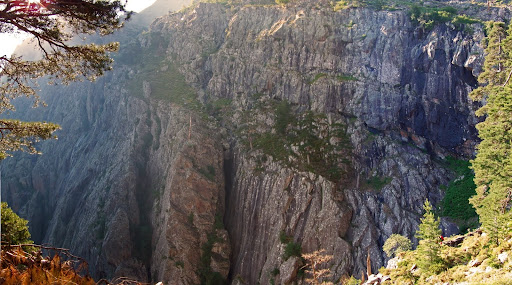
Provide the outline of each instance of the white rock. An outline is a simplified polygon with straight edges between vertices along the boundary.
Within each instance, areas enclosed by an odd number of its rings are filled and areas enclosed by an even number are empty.
[[[401,260],[397,257],[393,257],[395,258],[390,259],[387,263],[386,269],[397,269],[398,267],[398,262]]]
[[[504,263],[509,259],[508,252],[504,252],[498,255],[498,260],[502,263]]]
[[[379,276],[375,275],[371,274],[373,275],[368,276],[368,279],[365,284],[380,284],[380,280]]]
[[[476,259],[475,260],[471,260],[468,264],[469,267],[475,267],[479,266],[482,262]]]

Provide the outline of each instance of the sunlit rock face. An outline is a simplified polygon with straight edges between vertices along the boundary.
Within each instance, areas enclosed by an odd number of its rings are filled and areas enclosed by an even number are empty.
[[[335,281],[346,274],[359,276],[366,268],[367,254],[371,257],[373,273],[386,262],[381,246],[393,232],[413,238],[425,198],[438,205],[444,195],[440,188],[454,178],[443,162],[446,155],[470,158],[477,143],[475,105],[466,95],[475,87],[483,59],[482,30],[477,24],[466,30],[446,23],[427,31],[412,24],[406,11],[378,11],[362,8],[335,11],[325,1],[304,1],[292,6],[201,4],[157,18],[150,26],[132,30],[120,40],[123,49],[117,57],[116,69],[96,82],[41,88],[49,108],[34,110],[20,104],[16,116],[26,119],[58,122],[63,128],[57,141],[41,143],[42,156],[18,155],[2,162],[2,196],[29,221],[34,240],[66,248],[87,259],[93,276],[111,278],[122,276],[167,284],[197,284],[206,278],[224,279],[235,284],[281,284],[300,279],[301,262],[292,246],[304,253],[322,249],[335,257],[328,263]],[[445,220],[446,230],[455,231],[454,225]]]

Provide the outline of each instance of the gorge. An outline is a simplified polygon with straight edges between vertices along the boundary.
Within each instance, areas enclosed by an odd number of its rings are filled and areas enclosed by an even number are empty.
[[[30,102],[19,102],[15,116],[28,120],[56,122],[62,126],[58,140],[40,143],[41,156],[19,155],[2,161],[2,198],[28,221],[34,241],[66,248],[88,260],[90,273],[97,278],[129,277],[140,281],[170,284],[196,284],[211,280],[233,284],[289,284],[300,279],[298,251],[304,253],[322,249],[334,257],[329,265],[335,281],[345,275],[359,276],[366,271],[367,255],[371,258],[374,273],[388,261],[381,245],[394,232],[414,239],[426,198],[440,208],[446,187],[458,175],[447,166],[450,158],[466,160],[472,158],[478,143],[475,111],[480,105],[467,97],[476,86],[484,57],[482,42],[484,31],[481,23],[460,25],[447,22],[425,28],[412,21],[408,9],[377,9],[370,7],[338,9],[329,1],[294,1],[284,6],[266,1],[245,1],[235,4],[224,1],[201,2],[172,13],[190,3],[159,0],[115,38],[122,43],[113,71],[94,82],[55,87],[41,84],[41,95],[49,107],[32,109]],[[495,9],[485,12],[486,19],[510,19],[509,9]],[[446,217],[441,220],[445,236],[459,232],[458,224]],[[471,13],[470,4],[460,0],[457,7]]]

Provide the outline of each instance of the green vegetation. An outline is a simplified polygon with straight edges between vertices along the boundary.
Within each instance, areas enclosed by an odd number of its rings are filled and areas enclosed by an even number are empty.
[[[334,11],[357,7],[368,7],[377,10],[386,10],[391,11],[399,9],[409,9],[410,17],[412,21],[428,30],[439,24],[450,22],[454,24],[457,28],[461,28],[464,24],[471,24],[481,22],[478,20],[462,14],[455,8],[436,2],[428,4],[409,0],[343,0],[335,2]]]
[[[211,165],[209,165],[205,168],[201,168],[200,167],[199,172],[209,180],[214,182],[215,181],[216,173],[215,168]]]
[[[222,116],[230,115],[233,111],[231,106],[232,102],[232,100],[227,98],[222,98],[218,99],[213,101],[214,102],[210,102],[206,105],[207,113],[217,118],[224,117]]]
[[[188,224],[192,226],[194,225],[194,214],[192,211],[188,216]]]
[[[451,21],[453,24],[458,25],[464,25],[477,23],[481,23],[482,22],[478,20],[470,17],[466,15],[456,15]]]
[[[365,183],[368,187],[377,191],[380,191],[385,185],[389,184],[392,180],[392,178],[390,177],[386,177],[374,176],[367,179],[366,179]]]
[[[471,162],[475,174],[476,194],[470,201],[475,208],[483,228],[492,238],[493,242],[497,244],[512,231],[512,150],[512,100],[510,94],[512,94],[512,84],[510,80],[512,73],[512,24],[507,29],[503,22],[487,22],[487,29],[488,34],[485,52],[486,56],[483,70],[478,79],[482,86],[473,91],[470,95],[474,100],[485,100],[486,104],[475,113],[480,116],[487,116],[485,120],[476,126],[479,132],[479,136],[482,140],[477,149],[477,155]]]
[[[289,167],[293,167],[303,171],[309,171],[323,176],[332,181],[338,181],[347,173],[350,163],[351,144],[346,134],[345,127],[338,123],[330,123],[326,116],[309,111],[297,114],[292,105],[285,101],[261,101],[257,108],[247,112],[245,116],[246,120],[243,127],[239,131],[247,147],[259,149],[263,152],[263,156],[256,160],[263,164],[266,160],[266,156],[270,156]],[[274,124],[269,128],[265,122],[255,121],[256,115],[262,112],[273,114]]]
[[[383,246],[383,250],[386,254],[390,258],[401,252],[411,250],[412,246],[411,242],[407,237],[397,234],[392,234],[386,241]]]
[[[424,208],[425,212],[421,220],[416,236],[419,240],[419,244],[414,251],[405,250],[400,252],[396,251],[393,253],[402,258],[398,265],[398,269],[392,270],[381,269],[380,272],[391,276],[392,280],[389,284],[425,284],[427,278],[431,276],[439,273],[446,269],[446,261],[441,257],[442,245],[440,244],[441,231],[439,228],[439,219],[435,217],[430,203],[427,199],[424,204]],[[403,250],[409,245],[406,238],[399,235],[393,235],[393,240],[389,241],[391,238],[386,241],[386,252],[389,256],[395,247],[391,246],[400,242]],[[413,271],[410,269],[417,266],[418,270]]]
[[[474,184],[470,181],[473,175],[468,168],[468,162],[451,158],[446,159],[447,166],[460,177],[449,184],[443,206],[443,213],[459,219],[466,219],[474,214],[464,201],[473,194],[476,185],[476,195],[469,199],[476,211],[482,226],[480,230],[461,236],[452,237],[440,244],[436,237],[440,233],[437,228],[438,222],[434,217],[429,206],[425,204],[426,212],[418,233],[421,242],[415,251],[409,251],[398,254],[401,260],[395,270],[381,269],[381,273],[389,275],[393,284],[401,283],[422,284],[460,283],[471,284],[511,284],[512,276],[512,212],[512,154],[512,100],[510,96],[512,89],[510,81],[512,74],[512,24],[507,28],[505,24],[500,22],[487,22],[486,56],[484,70],[479,77],[480,86],[469,95],[475,100],[485,100],[486,104],[477,111],[477,115],[486,116],[485,121],[476,125],[482,140],[477,149],[477,155],[471,162],[474,173]],[[412,270],[414,264],[418,266],[418,270]]]
[[[33,99],[34,107],[44,105],[36,93],[38,88],[37,79],[46,78],[50,84],[75,82],[85,80],[93,81],[111,68],[112,61],[110,53],[118,50],[119,43],[94,44],[90,43],[80,45],[81,41],[70,41],[71,38],[80,38],[84,35],[97,34],[101,36],[112,34],[123,26],[123,22],[129,18],[132,13],[125,10],[126,3],[119,1],[81,1],[50,3],[41,3],[37,1],[2,1],[2,12],[0,19],[0,29],[2,33],[11,34],[28,33],[38,44],[33,46],[32,52],[39,56],[21,56],[17,54],[0,56],[0,115],[7,111],[14,112],[16,107],[10,102],[19,97],[28,97]],[[11,155],[15,151],[23,151],[33,154],[39,154],[33,146],[39,141],[55,138],[54,132],[60,128],[58,125],[44,122],[24,122],[17,120],[0,118],[0,161]]]
[[[55,131],[60,129],[60,126],[51,123],[43,122],[22,122],[18,120],[6,119],[0,119],[0,128],[2,136],[0,140],[0,161],[12,155],[11,153],[18,151],[23,151],[32,154],[40,154],[34,146],[35,143],[52,138],[56,139],[57,137],[53,134]],[[2,111],[0,105],[0,115]],[[0,94],[4,99],[3,95]]]
[[[175,264],[176,267],[180,268],[184,268],[184,262],[182,261],[176,261]]]
[[[31,236],[28,229],[27,225],[28,221],[19,217],[16,213],[13,212],[6,202],[1,202],[1,238],[2,246],[5,245],[31,244],[33,243],[30,239]]]
[[[292,242],[290,242],[285,245],[285,250],[283,255],[283,259],[286,260],[293,256],[301,257],[302,252],[302,248],[300,244],[298,243]]]
[[[344,74],[336,76],[336,79],[341,82],[346,81],[358,81],[358,80],[355,76],[348,74]]]
[[[153,56],[146,61],[133,80],[128,83],[128,89],[133,96],[141,97],[144,95],[143,84],[145,83],[149,84],[150,92],[150,96],[154,98],[171,102],[182,106],[188,109],[198,111],[202,109],[201,103],[197,100],[195,91],[187,84],[183,75],[179,72],[178,67],[174,62],[168,61],[162,61],[162,59],[155,56]]]
[[[215,217],[214,225],[214,229],[223,229],[225,228],[222,215],[220,214],[216,214]]]
[[[428,273],[419,268],[415,269],[416,260],[423,257],[418,250],[408,251],[398,253],[398,268],[390,270],[381,268],[380,273],[387,275],[391,277],[391,281],[383,284],[466,284],[470,285],[485,284],[509,284],[512,279],[512,259],[509,258],[512,251],[512,241],[510,236],[498,246],[492,243],[489,236],[479,231],[475,231],[462,236],[455,236],[448,238],[441,244],[439,244],[439,253],[438,258],[441,260],[442,268],[437,274]],[[498,255],[506,252],[509,256],[508,259],[499,260]]]
[[[435,217],[432,211],[432,206],[427,199],[424,204],[424,208],[425,212],[422,219],[417,232],[416,231],[416,236],[419,240],[419,244],[416,250],[417,254],[416,263],[419,269],[428,276],[440,273],[444,268],[444,261],[440,256],[441,247],[440,243],[441,239],[440,238],[442,233],[439,227],[440,223],[439,218]]]
[[[213,245],[217,242],[221,242],[223,240],[218,237],[214,229],[210,234],[207,235],[207,242],[202,245],[201,250],[200,265],[199,263],[198,274],[200,278],[201,285],[221,285],[226,284],[225,278],[218,272],[213,271],[211,267],[211,262]]]
[[[176,61],[160,57],[168,40],[157,33],[151,33],[146,36],[150,39],[151,43],[147,50],[141,50],[140,59],[136,60],[138,72],[127,84],[127,88],[132,96],[140,97],[144,97],[144,84],[148,84],[150,97],[173,103],[194,111],[202,111],[203,108],[197,97],[195,90],[187,84],[184,76],[179,70],[179,66]]]
[[[280,275],[280,271],[279,268],[275,268],[270,272],[269,273],[270,278],[269,280],[270,284],[273,285],[275,284],[275,278],[279,273]]]
[[[442,202],[442,215],[450,217],[456,221],[460,228],[460,232],[465,232],[469,229],[473,229],[477,227],[478,218],[475,210],[469,202],[469,199],[476,194],[475,190],[476,186],[474,182],[474,176],[473,172],[470,168],[470,162],[463,160],[459,160],[452,157],[448,157],[445,162],[447,168],[453,171],[457,176],[446,188],[445,196]]]
[[[457,14],[457,10],[454,8],[449,6],[440,8],[436,7],[427,7],[413,4],[410,9],[410,16],[412,21],[422,26],[427,29],[430,29],[439,24],[449,22],[454,19]]]
[[[207,242],[201,246],[201,254],[199,267],[197,272],[199,276],[201,281],[201,285],[217,285],[226,284],[226,279],[218,272],[214,271],[211,267],[212,251],[214,244],[219,242],[223,242],[222,238],[217,235],[217,229],[224,229],[223,218],[221,214],[216,214],[213,226],[211,232],[207,236]]]
[[[318,80],[323,77],[325,77],[328,75],[325,73],[319,73],[317,74],[316,74],[314,78],[309,81],[308,84],[310,84],[310,85],[315,83]]]
[[[293,241],[293,237],[288,235],[283,231],[281,231],[279,235],[279,239],[281,243],[285,244],[285,249],[283,255],[283,259],[287,261],[290,257],[295,256],[301,257],[302,252],[302,248],[300,244]]]
[[[97,215],[96,219],[92,225],[92,226],[94,229],[96,239],[101,241],[104,239],[106,232],[106,218],[104,212],[103,214],[103,210],[101,210],[99,212],[98,210]]]
[[[274,268],[270,273],[270,275],[274,277],[280,274],[280,272],[279,268]]]
[[[334,3],[334,11],[336,11],[344,9],[359,7],[365,6],[365,1],[359,0],[341,0]]]
[[[355,277],[352,276],[342,284],[347,285],[359,285],[361,284],[361,280],[355,278]]]
[[[427,7],[416,5],[411,5],[410,12],[411,20],[416,23],[420,25],[426,29],[430,29],[439,24],[444,23],[450,22],[454,24],[457,28],[461,28],[464,25],[477,23],[481,22],[464,14],[460,15],[456,8],[448,6],[440,7]]]
[[[287,233],[283,230],[281,231],[280,232],[279,239],[281,243],[285,244],[289,243],[293,241],[293,237],[290,236],[286,234]]]

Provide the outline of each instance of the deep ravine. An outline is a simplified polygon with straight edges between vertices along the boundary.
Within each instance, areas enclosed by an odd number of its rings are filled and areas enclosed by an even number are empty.
[[[346,274],[358,276],[366,269],[367,253],[371,255],[373,272],[385,264],[386,258],[381,249],[385,239],[395,232],[414,238],[425,198],[438,206],[444,195],[441,187],[456,177],[445,165],[446,156],[470,159],[477,143],[474,111],[477,106],[467,96],[474,86],[483,58],[482,27],[475,23],[469,30],[445,23],[426,31],[412,24],[406,11],[377,11],[367,8],[334,11],[327,1],[301,1],[296,5],[242,5],[230,7],[219,3],[204,3],[157,18],[145,32],[136,31],[118,56],[115,70],[94,83],[81,83],[58,87],[42,86],[42,96],[50,107],[33,110],[21,103],[15,115],[30,120],[45,120],[62,124],[59,140],[41,143],[42,156],[17,155],[2,162],[2,197],[28,221],[35,241],[65,247],[88,260],[92,276],[106,278],[125,276],[144,281],[171,284],[197,284],[206,279],[227,280],[233,284],[283,284],[300,279],[300,261],[294,254],[285,261],[288,244],[300,245],[303,253],[321,249],[335,256],[330,265],[334,281]],[[456,225],[443,218],[444,233],[457,232]]]

